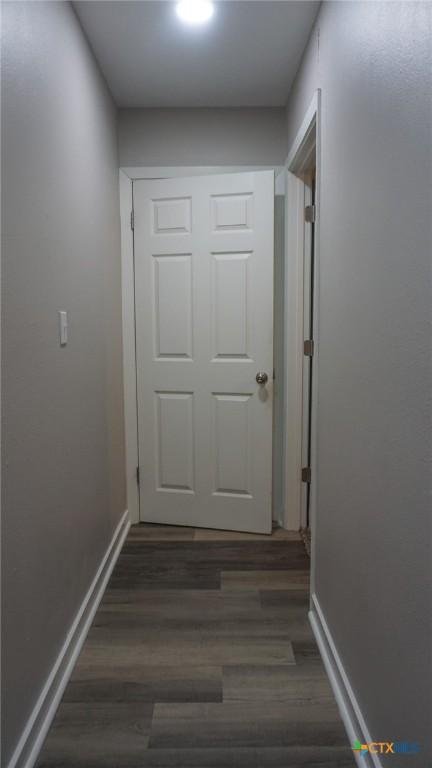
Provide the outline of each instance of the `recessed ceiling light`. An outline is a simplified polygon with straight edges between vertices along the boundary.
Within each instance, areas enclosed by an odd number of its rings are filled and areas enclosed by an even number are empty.
[[[213,16],[214,10],[213,3],[209,0],[181,0],[177,4],[176,9],[178,17],[183,21],[190,24],[201,24],[206,22]]]

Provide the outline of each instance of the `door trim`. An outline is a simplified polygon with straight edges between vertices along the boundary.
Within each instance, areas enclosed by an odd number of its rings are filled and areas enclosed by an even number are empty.
[[[130,217],[133,204],[133,180],[142,179],[172,178],[176,177],[270,170],[275,171],[275,179],[281,172],[285,173],[285,166],[265,165],[267,166],[186,166],[166,167],[160,166],[148,167],[121,167],[119,173],[120,212],[121,218],[121,262],[122,308],[123,367],[124,385],[124,413],[126,457],[126,483],[127,503],[132,524],[140,522],[140,502],[136,471],[139,464],[138,442],[137,395],[137,377],[135,343],[135,301],[133,236]]]
[[[138,454],[137,388],[136,371],[135,336],[135,299],[133,235],[131,227],[131,212],[133,207],[132,186],[132,179],[120,168],[119,179],[121,227],[121,275],[122,309],[123,373],[124,417],[125,440],[126,486],[127,502],[131,523],[138,523],[140,518],[139,505],[139,488],[137,480]]]
[[[311,431],[311,462],[312,476],[310,506],[310,521],[312,537],[311,576],[313,593],[314,589],[314,553],[317,488],[317,451],[316,447],[318,386],[317,366],[319,353],[318,332],[319,273],[320,223],[321,136],[321,93],[319,88],[315,93],[288,154],[285,166],[287,179],[286,214],[285,330],[285,358],[288,363],[288,373],[285,383],[285,402],[286,410],[285,433],[285,514],[284,527],[291,529],[300,529],[301,523],[302,415],[303,365],[303,267],[305,234],[304,223],[304,207],[307,201],[307,187],[302,177],[312,151],[316,152],[316,194],[314,297],[314,372],[312,384],[312,395],[313,405]]]

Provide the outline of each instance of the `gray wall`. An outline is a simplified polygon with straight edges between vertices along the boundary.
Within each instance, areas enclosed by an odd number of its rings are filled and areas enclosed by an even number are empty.
[[[116,112],[70,4],[60,2],[3,3],[2,75],[3,379],[3,694],[3,758],[6,765],[125,508],[122,387],[118,174]],[[60,308],[69,311],[69,345],[59,348],[57,314]]]
[[[119,111],[119,149],[121,166],[246,165],[275,165],[284,163],[287,152],[287,142],[285,122],[285,112],[283,108],[243,109],[203,108],[167,109],[123,109]]]
[[[429,3],[324,3],[293,88],[287,110],[289,144],[293,140],[315,89],[322,88],[322,159],[319,322],[318,407],[318,502],[316,536],[316,592],[373,738],[422,742],[422,756],[409,759],[410,765],[426,766],[430,761],[431,540],[431,272],[432,235],[431,226],[431,11]],[[408,758],[391,756],[388,765],[404,766]]]

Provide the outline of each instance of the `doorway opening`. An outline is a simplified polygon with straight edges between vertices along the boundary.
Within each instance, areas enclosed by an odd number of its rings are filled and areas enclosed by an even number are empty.
[[[287,251],[286,255],[287,285],[285,326],[287,330],[286,358],[288,362],[287,375],[286,406],[287,415],[285,451],[286,459],[286,505],[288,518],[297,522],[312,560],[312,579],[313,575],[313,539],[317,486],[317,459],[315,443],[317,407],[318,303],[318,256],[320,153],[319,132],[320,124],[320,95],[317,91],[304,119],[287,159],[286,165],[287,171],[286,233]]]
[[[273,334],[283,322],[283,298],[273,296],[273,261],[283,262],[283,212],[274,210],[284,195],[284,167],[228,168],[122,169],[120,176],[122,207],[123,320],[128,502],[132,522],[145,522],[227,529],[270,534],[275,523],[284,525],[281,490],[283,436],[273,426],[282,422],[282,379],[276,396],[274,389],[274,372],[278,367],[280,332],[273,357]]]
[[[312,429],[314,404],[313,399],[314,353],[315,348],[314,327],[314,297],[315,259],[316,163],[315,150],[310,157],[309,169],[304,173],[305,197],[305,214],[303,302],[303,394],[302,429],[302,479],[301,528],[307,550],[310,554],[310,524],[312,480]]]

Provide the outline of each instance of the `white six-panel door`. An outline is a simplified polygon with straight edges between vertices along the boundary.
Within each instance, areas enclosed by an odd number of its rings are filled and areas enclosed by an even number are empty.
[[[135,223],[134,240],[138,414],[141,520],[154,522],[270,533],[271,529],[273,338],[273,229],[274,173],[270,171],[133,182]],[[265,385],[256,382],[257,372],[265,372],[269,378]]]

